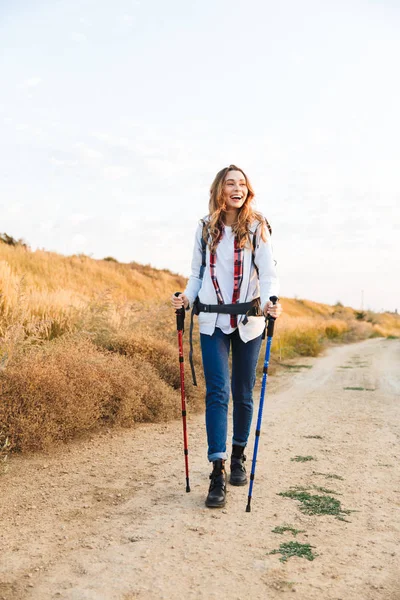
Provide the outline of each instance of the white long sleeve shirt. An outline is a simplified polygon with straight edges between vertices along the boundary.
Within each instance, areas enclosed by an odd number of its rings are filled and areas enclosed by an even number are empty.
[[[243,278],[240,290],[239,303],[248,302],[259,297],[263,308],[272,295],[278,295],[279,289],[278,280],[272,252],[271,237],[266,230],[266,242],[261,239],[261,226],[257,228],[256,244],[253,265],[252,248],[245,246],[243,256]],[[195,236],[191,274],[184,293],[188,298],[191,306],[198,295],[200,301],[205,304],[219,304],[217,299],[210,272],[210,253],[207,245],[206,252],[206,264],[203,279],[199,278],[202,261],[202,248],[201,241],[203,225],[200,221]],[[232,302],[234,262],[234,238],[231,228],[225,227],[224,235],[217,247],[216,272],[218,281],[224,300],[227,304]],[[229,315],[200,312],[199,317],[199,323],[200,333],[212,335],[216,326],[220,327],[226,334],[231,332]],[[264,317],[249,316],[247,323],[243,324],[244,315],[238,315],[238,322],[239,334],[244,343],[262,334],[265,324]],[[252,234],[261,223],[254,221],[250,230]],[[258,276],[255,266],[258,268]]]

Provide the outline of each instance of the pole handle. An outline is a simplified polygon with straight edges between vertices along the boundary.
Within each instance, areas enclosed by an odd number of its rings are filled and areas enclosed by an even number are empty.
[[[267,320],[268,321],[267,328],[267,337],[272,337],[274,332],[275,317],[268,315]],[[270,300],[274,306],[278,301],[280,299],[276,296],[272,296],[271,295]]]
[[[185,310],[183,306],[182,308],[178,309],[176,309],[175,313],[176,315],[177,331],[184,331]],[[181,293],[182,292],[175,292],[174,296],[178,297]]]

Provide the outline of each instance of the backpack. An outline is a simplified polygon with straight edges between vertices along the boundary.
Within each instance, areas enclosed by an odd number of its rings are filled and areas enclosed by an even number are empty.
[[[204,238],[207,225],[205,218],[201,220],[203,224],[201,240],[202,254],[202,263],[200,268],[199,277],[201,281],[203,278],[206,265],[206,252],[207,244]],[[259,225],[257,225],[252,237],[252,262],[255,268],[258,276],[259,271],[257,266],[255,263],[255,256],[256,244],[257,232]],[[269,231],[270,235],[272,235],[272,229],[269,223],[265,217],[264,217],[266,225]]]

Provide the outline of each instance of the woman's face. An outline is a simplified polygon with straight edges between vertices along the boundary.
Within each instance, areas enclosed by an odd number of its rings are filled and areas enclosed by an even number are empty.
[[[248,194],[248,190],[245,177],[241,171],[229,171],[226,175],[223,185],[223,198],[227,211],[234,209],[240,209],[244,204]]]

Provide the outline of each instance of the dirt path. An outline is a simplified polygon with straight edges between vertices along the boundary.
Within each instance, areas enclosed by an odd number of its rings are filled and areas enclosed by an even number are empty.
[[[12,459],[7,473],[1,476],[0,600],[48,600],[219,599],[274,599],[288,596],[308,600],[400,600],[400,368],[400,343],[396,340],[374,340],[332,349],[323,358],[297,361],[313,368],[290,369],[290,375],[269,379],[251,514],[245,513],[247,488],[229,488],[227,507],[221,511],[204,508],[209,470],[206,460],[203,415],[189,419],[191,481],[192,493],[185,494],[180,422],[143,426],[132,430],[112,431],[72,444],[54,454]],[[312,494],[325,495],[312,486],[331,488],[343,508],[357,511],[344,515],[344,522],[331,515],[308,515],[300,512],[300,502],[277,494],[302,485]],[[318,555],[313,562],[295,556],[284,563],[268,552],[291,540],[311,544]],[[296,535],[272,533],[272,529],[286,523],[305,532]],[[296,455],[316,458],[307,462],[291,461]],[[322,474],[334,474],[344,479],[328,478]],[[252,456],[253,434],[248,454]]]

